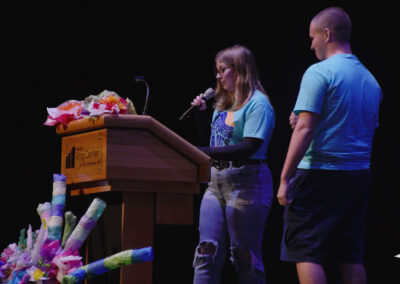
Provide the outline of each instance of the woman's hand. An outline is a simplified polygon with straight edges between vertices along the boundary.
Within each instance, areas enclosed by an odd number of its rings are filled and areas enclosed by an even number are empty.
[[[205,110],[206,108],[206,102],[202,99],[204,96],[204,94],[202,93],[196,97],[192,102],[191,105],[194,106],[198,106],[199,110]]]

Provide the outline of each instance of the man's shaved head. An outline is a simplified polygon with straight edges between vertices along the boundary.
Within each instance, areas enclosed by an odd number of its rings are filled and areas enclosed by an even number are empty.
[[[350,42],[351,35],[352,25],[350,18],[346,12],[342,9],[338,7],[330,7],[323,10],[316,15],[312,20],[312,21],[317,29],[322,31],[327,28],[334,33],[334,37],[336,41],[341,43],[346,42]]]

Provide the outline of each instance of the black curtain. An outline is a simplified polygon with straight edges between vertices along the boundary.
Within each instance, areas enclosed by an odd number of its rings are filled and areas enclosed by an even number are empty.
[[[55,107],[68,99],[82,99],[89,95],[95,95],[106,89],[132,100],[139,113],[142,113],[146,91],[143,85],[134,83],[134,75],[143,75],[150,87],[149,114],[184,138],[195,145],[200,143],[193,119],[179,121],[179,116],[188,108],[193,97],[210,87],[214,87],[213,58],[218,51],[234,44],[242,44],[253,50],[259,69],[262,82],[276,111],[276,127],[269,149],[269,164],[277,190],[280,172],[291,135],[288,118],[295,101],[301,77],[306,68],[317,60],[310,48],[308,33],[309,20],[318,12],[329,6],[340,6],[348,12],[353,22],[352,50],[377,79],[382,88],[384,96],[380,116],[380,125],[376,133],[372,163],[375,180],[372,193],[366,235],[366,267],[370,283],[388,283],[399,278],[397,271],[400,261],[393,256],[400,253],[399,194],[396,179],[400,148],[394,137],[397,129],[395,75],[399,74],[397,60],[397,45],[393,42],[399,31],[393,1],[260,1],[238,0],[193,1],[112,1],[77,0],[73,1],[16,1],[5,11],[7,15],[3,40],[2,108],[3,112],[2,182],[0,251],[9,244],[18,241],[19,231],[31,224],[35,230],[41,224],[35,210],[39,203],[50,201],[52,189],[52,174],[60,171],[60,140],[53,127],[43,126],[47,116],[46,107]],[[156,251],[155,266],[158,272],[154,283],[189,283],[193,274],[191,263],[198,236],[196,223],[192,226],[157,227],[156,232],[160,237],[154,244]],[[294,267],[279,261],[279,250],[282,227],[282,209],[275,200],[266,229],[264,242],[266,271],[269,283],[297,283]],[[224,282],[231,283],[234,269],[228,265],[224,271]],[[200,195],[195,197],[195,211],[201,199]]]

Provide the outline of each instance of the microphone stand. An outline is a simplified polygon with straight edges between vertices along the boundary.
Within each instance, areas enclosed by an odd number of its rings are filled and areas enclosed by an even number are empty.
[[[146,97],[144,106],[143,110],[142,115],[147,115],[147,108],[149,96],[149,86],[147,82],[145,81],[143,76],[135,76],[134,78],[136,82],[141,82],[145,84],[146,88]]]

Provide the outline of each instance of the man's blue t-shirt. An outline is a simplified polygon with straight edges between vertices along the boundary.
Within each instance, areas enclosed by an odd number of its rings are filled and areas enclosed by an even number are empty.
[[[354,54],[337,54],[309,67],[303,76],[294,112],[297,114],[303,111],[307,111],[319,114],[319,120],[310,146],[298,167],[304,169],[354,170],[370,168],[370,160],[373,138],[375,129],[378,125],[378,113],[382,95],[381,88],[373,76],[362,64]]]
[[[274,111],[267,97],[259,91],[257,89],[248,102],[241,108],[233,112],[234,120],[234,126],[226,125],[225,120],[229,111],[223,111],[221,112],[214,110],[211,127],[210,147],[221,147],[229,145],[235,145],[240,143],[244,137],[258,138],[263,139],[263,143],[260,147],[257,152],[250,157],[252,159],[265,159],[268,145],[275,125],[275,116]]]

